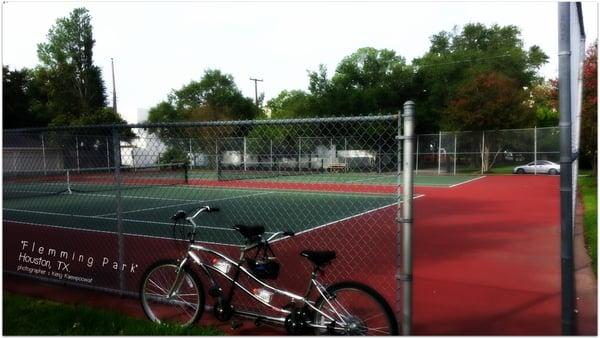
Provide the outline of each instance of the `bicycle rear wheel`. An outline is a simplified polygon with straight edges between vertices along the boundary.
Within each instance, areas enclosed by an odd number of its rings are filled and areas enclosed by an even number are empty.
[[[327,288],[327,298],[320,297],[315,304],[316,308],[328,316],[315,312],[315,325],[325,326],[316,330],[316,335],[373,335],[378,336],[399,334],[398,325],[392,310],[383,297],[370,287],[356,282],[341,282]]]
[[[144,312],[149,319],[157,323],[170,323],[182,326],[189,326],[198,320],[204,310],[205,300],[203,287],[197,277],[191,270],[184,268],[183,275],[180,286],[175,292],[172,297],[168,296],[169,291],[176,282],[178,264],[174,261],[159,262],[150,267],[145,273],[140,290],[140,298]]]

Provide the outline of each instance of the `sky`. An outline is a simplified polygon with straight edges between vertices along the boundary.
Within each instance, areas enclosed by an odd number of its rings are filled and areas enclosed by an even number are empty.
[[[429,49],[431,35],[471,23],[515,25],[521,29],[521,37],[526,48],[537,44],[551,59],[539,72],[546,78],[556,78],[558,74],[558,7],[555,1],[465,2],[352,1],[288,1],[284,2],[262,1],[118,1],[4,1],[2,7],[2,63],[13,69],[38,66],[37,44],[46,41],[48,31],[59,17],[67,17],[74,8],[85,7],[90,11],[95,41],[94,63],[102,69],[108,97],[112,103],[111,57],[114,61],[118,110],[127,121],[136,123],[138,108],[149,109],[165,99],[173,89],[178,89],[193,80],[199,81],[206,69],[218,69],[233,76],[239,89],[248,97],[254,98],[254,82],[249,78],[259,78],[258,91],[268,100],[278,95],[282,90],[308,89],[308,70],[317,70],[320,64],[326,65],[330,77],[340,61],[362,47],[390,48],[408,61],[421,56]],[[598,33],[598,6],[596,1],[582,2],[587,45],[596,40]]]

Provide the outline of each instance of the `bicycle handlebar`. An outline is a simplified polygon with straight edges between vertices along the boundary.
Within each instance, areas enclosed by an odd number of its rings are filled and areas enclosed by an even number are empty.
[[[185,218],[190,221],[193,219],[194,219],[200,214],[204,212],[209,213],[214,212],[218,212],[219,210],[219,208],[215,207],[206,206],[202,206],[193,216]]]

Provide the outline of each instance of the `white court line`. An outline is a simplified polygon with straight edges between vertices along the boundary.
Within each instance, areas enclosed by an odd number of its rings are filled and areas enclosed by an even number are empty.
[[[22,224],[40,226],[46,227],[63,229],[99,233],[119,235],[117,232],[107,231],[92,229],[88,229],[72,227],[68,227],[57,225],[43,224],[31,222],[27,222],[12,220],[5,220],[5,222],[15,223]],[[123,235],[139,237],[144,238],[148,238],[166,240],[176,241],[181,242],[189,242],[188,240],[174,239],[169,237],[165,237],[146,235],[130,233],[123,233]],[[232,244],[215,242],[196,240],[197,242],[204,243],[227,246],[238,247],[241,245],[236,244]],[[228,230],[230,229],[221,229],[224,230]],[[200,227],[205,227],[203,226],[197,226]]]
[[[348,183],[361,182],[373,180],[382,178],[386,178],[385,176],[383,176],[378,177],[370,177],[370,178],[354,180],[349,181],[345,182]],[[393,176],[389,176],[387,177],[391,177]]]
[[[452,185],[449,186],[449,188],[453,188],[458,186],[461,185],[481,179],[487,177],[485,176],[482,176],[475,178],[459,183]]]
[[[49,215],[84,218],[106,220],[113,221],[117,221],[117,218],[102,217],[85,215],[71,214],[52,212],[35,211],[27,210],[15,209],[7,208],[3,208],[3,210],[36,214]],[[164,222],[148,221],[136,219],[131,219],[123,218],[122,220],[124,221],[142,223],[153,224],[173,226],[173,223]],[[216,227],[212,226],[199,225],[198,228],[201,228],[218,230],[235,231],[233,228]],[[80,229],[78,228],[70,228],[71,229]],[[22,223],[27,223],[26,221]]]
[[[345,221],[357,217],[370,213],[389,207],[399,204],[396,202],[390,204],[379,207],[347,217],[337,220],[308,229],[299,232],[294,235],[295,236],[303,234],[312,231],[329,226],[330,225]],[[413,200],[420,198],[425,196],[425,194],[421,194],[413,196]],[[271,241],[273,243],[281,240],[290,239],[289,237],[287,238],[282,238]]]
[[[158,206],[140,209],[127,211],[123,211],[122,214],[154,210],[158,210],[160,209],[173,207],[189,205],[197,203],[205,203],[218,201],[222,201],[240,198],[244,198],[248,197],[268,194],[272,192],[261,192],[257,193],[239,196],[230,197],[208,200],[186,200],[190,202],[163,206]],[[98,217],[113,215],[116,215],[116,213],[106,213],[108,214],[95,215]]]

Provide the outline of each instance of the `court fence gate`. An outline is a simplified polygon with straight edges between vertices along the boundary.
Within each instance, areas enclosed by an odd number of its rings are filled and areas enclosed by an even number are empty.
[[[357,280],[370,285],[382,294],[396,310],[400,322],[402,305],[400,277],[402,232],[411,217],[402,217],[401,160],[402,143],[414,142],[416,138],[401,136],[399,114],[390,115],[307,119],[197,122],[20,129],[3,131],[3,188],[4,272],[52,282],[56,282],[136,297],[144,270],[158,260],[178,258],[187,245],[185,228],[170,223],[170,217],[179,210],[190,211],[204,205],[218,206],[221,211],[199,219],[202,228],[197,240],[236,257],[243,239],[231,227],[236,224],[264,224],[267,234],[292,229],[297,236],[275,241],[272,246],[282,266],[280,277],[273,285],[301,292],[310,276],[310,265],[298,256],[302,249],[335,250],[338,258],[327,268],[326,281]],[[250,310],[257,306],[248,299],[241,303]],[[404,109],[414,113],[413,104],[408,102]]]

